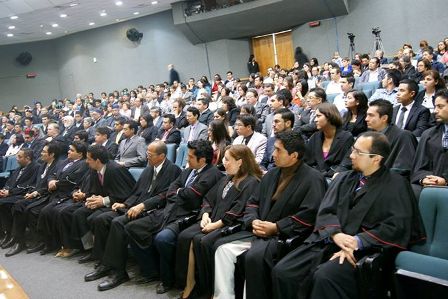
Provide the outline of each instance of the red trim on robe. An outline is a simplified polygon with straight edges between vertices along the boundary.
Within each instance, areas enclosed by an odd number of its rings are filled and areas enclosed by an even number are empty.
[[[371,237],[376,240],[387,245],[389,245],[400,248],[401,249],[406,250],[406,248],[399,245],[398,244],[390,243],[381,239],[365,229],[366,228],[363,228],[361,229]]]
[[[294,221],[298,222],[303,225],[305,226],[312,227],[313,225],[307,223],[302,220],[296,216],[291,216],[291,217]]]
[[[243,215],[244,214],[236,214],[229,211],[228,211],[224,214],[229,214],[235,216],[235,217],[239,217]]]
[[[249,204],[245,206],[248,207],[258,208],[260,206],[253,204]]]
[[[193,188],[191,187],[189,188],[195,193],[200,196],[202,196],[202,194]]]

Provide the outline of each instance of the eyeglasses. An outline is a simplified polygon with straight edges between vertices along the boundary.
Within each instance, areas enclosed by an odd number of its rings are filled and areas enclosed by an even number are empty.
[[[360,151],[360,150],[355,148],[355,147],[352,146],[351,149],[352,153],[354,153],[356,155],[373,156],[379,156],[383,157],[381,155],[377,154],[369,153]]]

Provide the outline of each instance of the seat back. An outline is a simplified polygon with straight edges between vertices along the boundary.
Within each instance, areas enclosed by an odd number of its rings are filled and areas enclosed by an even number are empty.
[[[333,103],[335,98],[338,94],[327,94],[327,100],[329,103]]]
[[[167,159],[174,163],[175,163],[176,159],[176,155],[177,147],[179,147],[175,144],[167,144]]]
[[[133,167],[129,168],[129,171],[133,177],[134,177],[135,181],[139,181],[138,180],[145,168],[136,167]]]
[[[412,246],[411,251],[431,256],[448,259],[448,235],[447,231],[448,223],[448,188],[428,187],[422,190],[419,201],[419,208],[425,228],[427,236],[426,243]]]

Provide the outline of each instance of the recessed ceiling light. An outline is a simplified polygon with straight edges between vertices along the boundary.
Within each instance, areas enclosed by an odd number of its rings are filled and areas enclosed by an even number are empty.
[[[8,29],[13,30],[11,29],[15,29],[15,26],[9,26]]]
[[[89,25],[90,26],[92,26],[96,24],[94,22],[90,22]]]
[[[121,21],[121,20],[117,18],[116,20],[117,22]]]
[[[11,16],[10,19],[13,20],[18,19],[18,16]]]
[[[67,14],[60,14],[61,19],[62,18],[66,18],[67,16]]]
[[[13,37],[14,35],[15,34],[9,33],[8,32],[7,37]]]
[[[57,26],[59,25],[55,23],[51,25],[53,28],[59,27]]]
[[[105,12],[101,12],[100,15],[102,17],[107,16],[107,13]]]
[[[114,3],[118,6],[120,6],[124,3],[121,1],[117,1]]]
[[[51,32],[46,32],[46,35],[51,35],[53,33]]]
[[[139,15],[139,12],[135,12],[132,14],[136,15]]]
[[[154,5],[158,4],[158,1],[152,1],[151,4]]]
[[[41,24],[40,27],[41,28],[43,28],[45,26]]]
[[[73,7],[78,5],[78,3],[72,3],[68,6]]]

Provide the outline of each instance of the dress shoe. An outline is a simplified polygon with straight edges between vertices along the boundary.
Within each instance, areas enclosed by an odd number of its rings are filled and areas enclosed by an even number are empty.
[[[55,248],[47,246],[48,245],[44,245],[44,248],[40,251],[40,255],[45,255],[52,252],[56,250]]]
[[[1,237],[0,242],[0,246],[5,242],[9,240],[10,238],[10,236],[6,234],[5,236],[5,234]]]
[[[84,277],[86,282],[91,281],[93,281],[101,278],[107,276],[111,269],[112,268],[102,265],[100,265],[96,270],[90,273],[89,273]]]
[[[163,294],[167,292],[173,288],[170,286],[165,286],[162,281],[161,283],[158,284],[156,288],[156,293],[159,294]]]
[[[16,242],[5,255],[7,257],[9,257],[17,254],[26,249],[26,246],[21,242]]]
[[[68,258],[73,256],[77,254],[81,250],[77,249],[71,249],[65,248],[60,256],[60,257],[64,258]]]
[[[5,241],[1,246],[2,249],[5,249],[13,246],[16,242],[14,239],[15,238],[9,238],[6,243]]]
[[[78,261],[79,264],[82,264],[94,261],[96,260],[91,253],[88,253],[88,254],[81,257]]]
[[[36,245],[27,249],[27,254],[29,254],[33,253],[38,252],[44,249],[45,245],[44,243],[37,243]]]
[[[159,277],[157,276],[145,277],[147,276],[142,276],[138,277],[135,281],[135,283],[141,285],[139,284],[144,284],[159,280]]]
[[[98,286],[98,290],[101,291],[105,291],[114,288],[123,283],[129,280],[129,275],[125,272],[115,272],[114,270],[113,274],[108,277],[105,281],[101,282]]]

